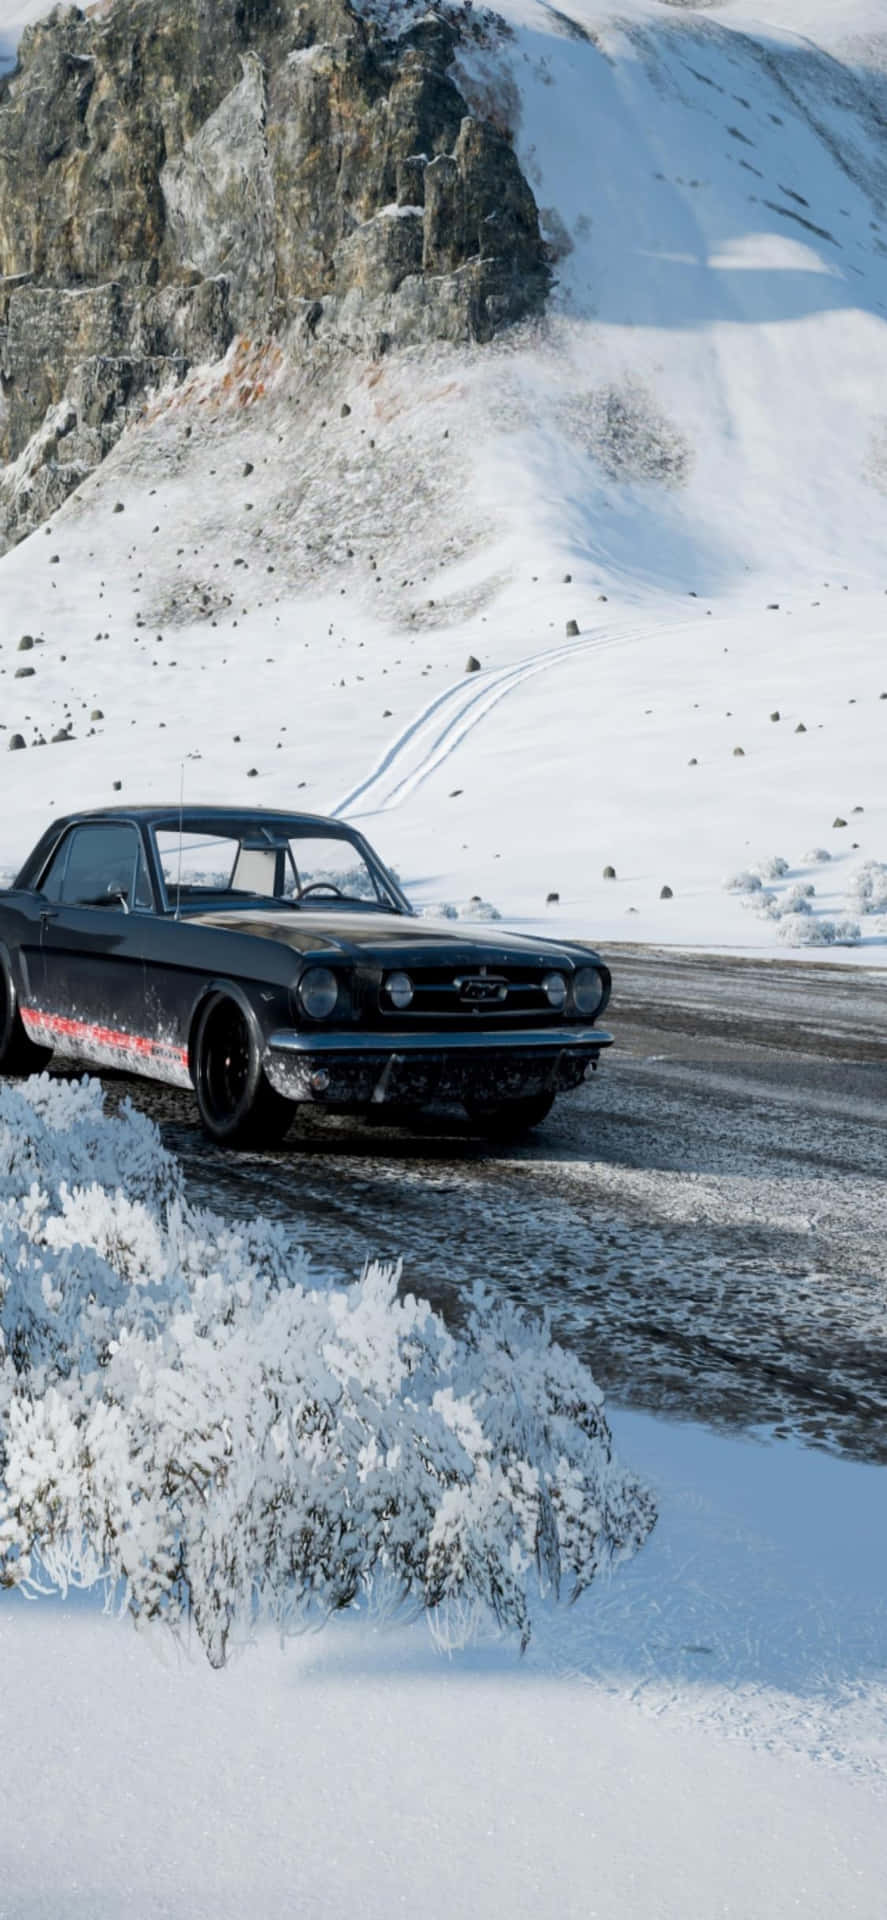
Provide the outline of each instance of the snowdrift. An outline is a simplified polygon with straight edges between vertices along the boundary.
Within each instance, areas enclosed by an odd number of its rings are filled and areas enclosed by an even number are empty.
[[[120,1117],[105,1116],[98,1082],[65,1083],[43,1077],[0,1093],[0,1581],[31,1593],[97,1586],[138,1620],[192,1621],[212,1664],[223,1665],[232,1642],[265,1617],[284,1632],[365,1599],[426,1609],[434,1635],[451,1645],[490,1622],[529,1641],[531,1585],[578,1594],[601,1569],[636,1551],[654,1524],[655,1506],[639,1482],[614,1462],[600,1393],[586,1368],[551,1342],[546,1329],[484,1291],[474,1295],[464,1328],[453,1334],[425,1302],[398,1293],[399,1270],[372,1264],[349,1292],[320,1284],[280,1229],[260,1221],[242,1228],[188,1207],[178,1169],[150,1122],[126,1105]]]

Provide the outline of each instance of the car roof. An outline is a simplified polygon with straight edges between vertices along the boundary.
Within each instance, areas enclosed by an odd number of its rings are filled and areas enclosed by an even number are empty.
[[[114,820],[143,826],[179,828],[180,821],[184,830],[192,832],[206,830],[234,836],[246,826],[285,832],[295,827],[319,827],[341,831],[345,830],[345,823],[326,816],[305,812],[191,803],[182,806],[177,802],[170,805],[134,806],[117,805],[74,812],[54,823],[57,830],[65,829],[73,824]]]

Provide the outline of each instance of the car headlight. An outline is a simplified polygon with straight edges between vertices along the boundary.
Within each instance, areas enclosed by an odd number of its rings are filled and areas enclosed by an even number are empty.
[[[572,988],[574,1005],[577,1012],[586,1017],[593,1016],[602,1005],[605,991],[603,977],[597,968],[589,966],[580,968],[573,977]]]
[[[542,981],[542,987],[551,1007],[557,1010],[563,1009],[567,998],[567,982],[565,976],[559,973],[554,972],[546,975]]]
[[[338,998],[338,981],[332,970],[326,967],[311,967],[304,972],[298,981],[297,997],[303,1011],[312,1019],[325,1019],[334,1011]]]
[[[409,975],[404,972],[396,972],[387,976],[384,984],[386,993],[392,1005],[398,1010],[406,1010],[410,1005],[414,997],[414,987]]]

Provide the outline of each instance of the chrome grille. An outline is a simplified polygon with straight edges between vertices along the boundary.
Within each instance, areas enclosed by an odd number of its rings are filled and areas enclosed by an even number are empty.
[[[414,998],[408,1011],[397,1013],[380,988],[378,1007],[386,1023],[395,1019],[404,1026],[446,1016],[463,1023],[477,1019],[494,1023],[528,1017],[536,1021],[543,1015],[558,1019],[541,986],[546,969],[529,967],[525,964],[504,964],[487,968],[463,964],[444,967],[414,967],[409,970],[414,988]]]

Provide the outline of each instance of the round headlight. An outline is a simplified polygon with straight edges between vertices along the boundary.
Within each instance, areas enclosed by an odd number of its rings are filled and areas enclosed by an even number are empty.
[[[409,975],[404,972],[397,972],[389,975],[385,981],[385,990],[393,1006],[398,1010],[406,1010],[410,1005],[414,996],[414,987]]]
[[[567,996],[567,981],[563,975],[555,972],[547,974],[542,980],[542,987],[550,1005],[558,1011],[564,1007]]]
[[[603,978],[598,969],[589,966],[578,969],[573,979],[573,1000],[576,1011],[584,1016],[593,1016],[602,1004],[604,994]]]
[[[331,969],[324,967],[311,967],[305,971],[299,980],[297,990],[298,998],[304,1012],[312,1019],[325,1019],[334,1011],[338,997],[338,981]]]

